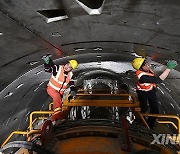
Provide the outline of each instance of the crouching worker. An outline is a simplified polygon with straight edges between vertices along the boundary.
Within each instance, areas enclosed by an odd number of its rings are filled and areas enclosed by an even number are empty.
[[[52,116],[52,122],[56,122],[62,115],[62,104],[63,104],[62,100],[64,92],[67,88],[68,84],[69,85],[71,89],[76,89],[74,86],[74,81],[73,83],[72,77],[73,75],[72,70],[77,68],[78,66],[78,62],[75,60],[70,60],[64,65],[55,65],[51,59],[50,56],[47,55],[42,57],[45,63],[44,64],[44,70],[47,72],[52,73],[52,74],[47,86],[47,93],[52,97],[53,101],[53,105],[54,113]],[[72,93],[72,90],[71,91]]]
[[[159,77],[155,77],[154,73],[151,68],[149,63],[147,62],[145,58],[135,58],[132,63],[133,68],[137,70],[136,73],[137,81],[136,90],[140,104],[141,112],[143,113],[147,112],[148,108],[148,104],[146,103],[149,103],[150,111],[151,114],[158,114],[159,112],[159,108],[156,93],[156,84],[161,83],[169,74],[171,69],[175,68],[177,66],[177,62],[173,60],[171,60],[167,63],[167,67],[164,71]],[[155,117],[149,117],[147,121],[148,124],[151,129],[154,127],[156,119]]]

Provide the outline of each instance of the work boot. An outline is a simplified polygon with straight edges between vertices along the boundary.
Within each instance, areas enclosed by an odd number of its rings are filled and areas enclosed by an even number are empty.
[[[67,120],[65,119],[58,119],[56,122],[56,126],[61,124],[65,121]]]
[[[57,126],[64,122],[65,121],[67,120],[65,119],[59,119],[57,120],[52,122],[53,126]]]

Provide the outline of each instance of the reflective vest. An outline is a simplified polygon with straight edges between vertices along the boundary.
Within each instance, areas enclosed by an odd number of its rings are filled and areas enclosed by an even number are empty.
[[[59,65],[59,69],[55,77],[52,73],[52,75],[49,81],[48,86],[49,86],[56,90],[61,94],[63,95],[64,92],[67,87],[67,86],[73,75],[73,74],[74,73],[70,72],[66,75],[64,72],[64,66]]]
[[[153,89],[153,87],[156,87],[156,84],[152,83],[139,83],[139,81],[141,77],[141,76],[146,75],[150,76],[154,76],[154,73],[150,73],[139,70],[137,72],[136,70],[136,75],[138,82],[136,86],[136,90],[147,91],[149,91]]]

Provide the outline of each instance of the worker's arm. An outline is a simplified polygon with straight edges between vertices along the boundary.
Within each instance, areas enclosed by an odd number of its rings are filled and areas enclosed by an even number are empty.
[[[166,78],[169,74],[170,73],[170,69],[167,68],[159,77],[145,75],[141,76],[140,80],[138,81],[141,83],[154,83],[156,84],[161,83],[165,78],[166,80]]]
[[[164,80],[166,79],[170,72],[170,70],[174,69],[178,64],[177,63],[175,60],[169,60],[167,64],[167,69],[165,69],[165,71],[158,77],[145,75],[141,76],[140,80],[138,81],[141,83],[156,83],[154,84],[160,83]]]
[[[161,81],[163,80],[159,77],[152,76],[144,75],[140,77],[142,78],[139,79],[139,83],[155,83],[155,84],[163,82]]]
[[[177,65],[177,61],[173,60],[169,60],[167,64],[167,69],[158,77],[162,80],[165,80],[169,74],[170,72],[170,70],[174,69],[178,64]]]
[[[55,77],[59,69],[59,65],[54,64],[51,58],[47,55],[43,56],[42,58],[44,61],[44,68],[45,72],[52,73],[53,73],[53,74]]]
[[[169,74],[170,73],[170,69],[167,68],[159,77],[161,80],[165,80]]]
[[[55,77],[59,69],[59,65],[54,64],[53,61],[48,64],[45,63],[44,66],[44,70],[49,73],[53,73],[53,74]]]
[[[50,59],[48,63],[44,63],[44,70],[47,72],[52,73],[53,71],[54,66],[55,68],[54,64],[55,65],[51,59]]]
[[[145,75],[141,76],[140,80],[138,81],[141,83],[156,83],[154,84],[160,83],[164,80],[166,79],[170,72],[170,69],[167,68],[159,77]]]

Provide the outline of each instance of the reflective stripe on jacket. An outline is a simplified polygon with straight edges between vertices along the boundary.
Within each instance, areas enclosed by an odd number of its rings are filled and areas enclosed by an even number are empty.
[[[56,90],[60,92],[60,94],[63,94],[65,90],[67,87],[67,86],[71,79],[73,75],[72,71],[71,73],[70,71],[67,75],[64,73],[64,66],[61,66],[60,64],[59,69],[55,77],[52,73],[52,75],[48,84],[48,86],[49,86]]]
[[[141,76],[146,75],[150,76],[154,76],[154,73],[150,73],[139,70],[137,72],[136,70],[136,75],[138,82],[136,86],[136,90],[147,91],[149,91],[153,89],[153,87],[156,87],[156,84],[152,83],[140,83],[139,81],[141,77]]]

